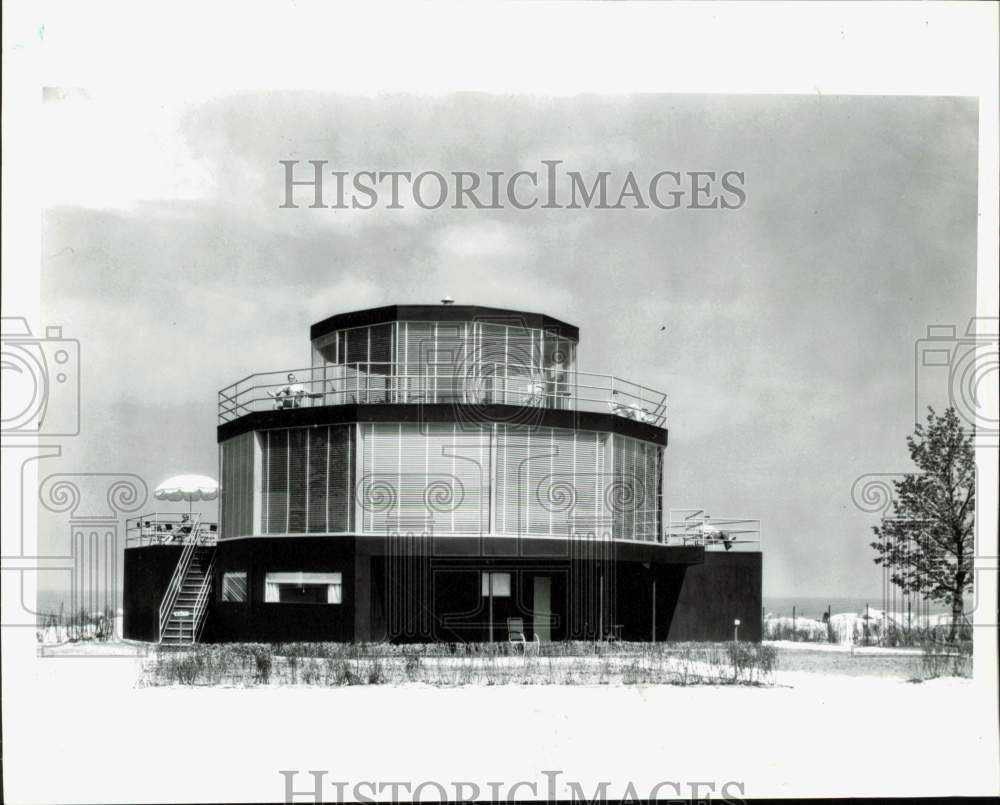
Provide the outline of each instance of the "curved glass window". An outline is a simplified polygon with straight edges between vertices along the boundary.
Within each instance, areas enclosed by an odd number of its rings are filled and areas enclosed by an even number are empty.
[[[576,366],[576,342],[551,330],[527,328],[515,321],[508,324],[477,322],[396,322],[341,330],[313,340],[313,383],[321,383],[327,404],[392,402],[409,403],[416,402],[561,406],[570,395]]]

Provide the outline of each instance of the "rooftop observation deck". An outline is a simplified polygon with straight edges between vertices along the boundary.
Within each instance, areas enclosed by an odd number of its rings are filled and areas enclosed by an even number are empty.
[[[539,367],[533,364],[482,362],[457,367],[453,361],[415,363],[385,362],[355,362],[262,372],[245,377],[218,392],[218,421],[220,425],[254,412],[320,406],[363,404],[454,404],[474,406],[499,405],[585,411],[615,415],[663,428],[666,422],[666,394],[611,375]]]
[[[449,404],[471,406],[509,406],[569,410],[615,415],[660,428],[665,428],[666,394],[611,375],[577,371],[579,331],[575,326],[543,314],[459,304],[444,299],[442,305],[396,305],[337,314],[313,325],[310,331],[311,367],[270,371],[247,376],[218,392],[218,421],[221,425],[255,412],[319,406],[392,404],[396,405]]]

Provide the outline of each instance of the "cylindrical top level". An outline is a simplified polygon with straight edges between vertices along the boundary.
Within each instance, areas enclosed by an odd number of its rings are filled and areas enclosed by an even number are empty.
[[[399,321],[426,322],[474,322],[497,324],[525,329],[540,330],[575,341],[579,341],[579,328],[544,314],[471,305],[449,304],[431,305],[393,305],[337,314],[312,325],[310,335],[313,341],[335,331]]]
[[[443,306],[403,306],[347,315],[326,320],[341,325],[312,339],[312,371],[337,393],[375,390],[378,398],[385,392],[402,392],[407,401],[526,404],[542,404],[548,399],[552,407],[569,407],[575,377],[577,340],[561,334],[568,325],[545,322],[545,316],[499,311],[487,316],[473,314],[485,308]],[[456,319],[447,315],[453,312],[460,314]]]
[[[610,375],[579,371],[577,367],[578,328],[541,314],[465,305],[398,305],[340,314],[313,325],[309,366],[248,376],[219,392],[220,425],[254,412],[320,406],[388,404],[424,406],[446,404],[497,406],[603,413],[662,428],[665,421],[665,394]]]

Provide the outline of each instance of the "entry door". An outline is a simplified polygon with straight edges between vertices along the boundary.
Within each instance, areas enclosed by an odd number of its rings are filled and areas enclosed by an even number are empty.
[[[533,595],[533,631],[539,641],[547,642],[551,641],[551,578],[546,576],[535,576],[534,580]]]

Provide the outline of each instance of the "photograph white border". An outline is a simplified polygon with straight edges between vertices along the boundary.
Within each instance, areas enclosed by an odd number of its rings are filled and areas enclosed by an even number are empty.
[[[243,3],[36,2],[5,0],[3,38],[3,314],[23,316],[39,327],[40,203],[38,168],[45,160],[37,138],[42,86],[101,88],[115,93],[209,98],[236,90],[288,89],[370,94],[389,92],[441,94],[457,91],[567,95],[582,93],[650,93],[928,95],[972,96],[979,99],[979,187],[978,316],[998,315],[998,116],[997,5],[993,3],[675,3],[417,4],[335,5],[307,2],[270,3],[264,8]],[[46,709],[45,682],[31,629],[3,629],[4,785],[8,801],[54,801],[73,794],[71,780],[59,784],[54,759],[20,751],[18,738],[43,728],[76,731],[85,742],[87,724],[62,723]],[[279,792],[245,787],[245,760],[219,753],[217,775],[191,783],[190,801],[272,799]],[[980,447],[977,519],[981,555],[992,534],[992,556],[997,557],[997,449]],[[997,714],[997,633],[991,628],[975,630],[975,684],[982,692],[983,712]],[[146,769],[104,776],[106,803],[160,795]],[[997,770],[984,769],[982,780],[951,780],[954,795],[995,792]],[[979,574],[979,600],[997,601],[996,561],[993,572]],[[18,478],[4,475],[3,503],[19,502]],[[142,165],[108,165],[107,170],[142,170]],[[933,793],[907,789],[902,779],[898,795]],[[822,795],[825,781],[816,781],[815,790],[801,793]],[[856,796],[871,793],[859,779]],[[771,794],[754,785],[750,796]],[[205,746],[218,750],[208,733]],[[123,732],[123,744],[136,738]]]

